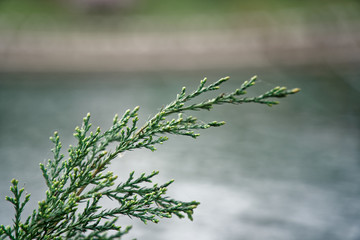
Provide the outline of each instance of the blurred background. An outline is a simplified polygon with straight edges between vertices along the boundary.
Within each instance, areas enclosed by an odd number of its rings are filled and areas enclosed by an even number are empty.
[[[4,199],[8,194],[11,179],[16,177],[32,196],[26,213],[30,213],[44,197],[45,187],[38,165],[51,157],[49,136],[56,130],[60,133],[64,147],[75,143],[71,133],[87,112],[91,112],[93,125],[108,129],[114,115],[139,105],[142,122],[175,97],[183,85],[193,90],[205,75],[211,82],[228,75],[232,77],[222,91],[230,91],[255,74],[259,75],[259,83],[248,93],[253,96],[277,85],[302,88],[302,92],[283,100],[280,105],[271,108],[257,105],[225,106],[217,107],[211,112],[191,113],[204,121],[223,120],[227,122],[226,126],[203,132],[198,140],[174,136],[155,153],[144,150],[131,152],[113,162],[111,168],[123,182],[130,171],[135,170],[138,174],[159,170],[158,183],[176,179],[168,194],[182,200],[196,200],[201,202],[194,216],[194,221],[166,219],[157,224],[145,225],[135,219],[121,218],[122,225],[135,225],[126,239],[198,239],[209,240],[226,239],[293,240],[332,239],[353,240],[360,239],[360,118],[359,97],[360,85],[360,2],[353,0],[340,1],[332,0],[315,1],[265,0],[240,1],[190,0],[0,0],[0,223],[11,224],[12,208]]]

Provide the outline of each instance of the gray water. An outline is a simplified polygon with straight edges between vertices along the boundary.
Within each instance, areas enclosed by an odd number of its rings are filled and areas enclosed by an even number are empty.
[[[122,114],[126,109],[141,105],[140,118],[143,122],[165,104],[171,101],[183,85],[193,90],[206,74],[211,82],[222,76],[228,75],[232,77],[223,91],[235,88],[255,73],[260,74],[260,81],[249,94],[255,94],[277,85],[302,88],[301,93],[282,100],[280,105],[273,107],[252,104],[236,106],[218,106],[211,112],[195,112],[190,114],[205,121],[223,120],[228,123],[223,127],[203,131],[198,140],[182,137],[173,137],[154,153],[144,150],[129,152],[114,161],[111,168],[123,181],[132,169],[139,173],[160,170],[160,174],[156,179],[159,183],[175,179],[168,193],[176,199],[201,201],[201,205],[196,209],[193,223],[188,220],[166,219],[157,224],[146,224],[124,217],[120,221],[125,225],[134,225],[133,229],[125,239],[137,238],[150,240],[181,239],[215,240],[222,239],[292,240],[321,239],[360,239],[360,213],[359,88],[360,70],[351,68],[335,71],[323,68],[258,70],[252,72],[226,71],[211,72],[128,74],[72,74],[68,73],[40,74],[0,73],[0,223],[11,224],[12,208],[3,198],[9,194],[10,179],[17,178],[32,196],[26,213],[30,212],[44,196],[45,187],[38,165],[51,157],[51,144],[48,138],[55,130],[59,131],[64,147],[74,143],[72,132],[87,112],[91,112],[93,125],[108,128],[115,113]]]

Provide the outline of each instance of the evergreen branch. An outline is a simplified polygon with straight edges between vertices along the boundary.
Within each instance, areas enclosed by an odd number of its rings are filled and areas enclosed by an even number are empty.
[[[198,130],[222,126],[225,122],[212,121],[205,123],[192,116],[183,117],[182,113],[188,111],[210,110],[216,105],[229,104],[256,103],[265,104],[271,106],[278,103],[274,98],[282,98],[298,92],[297,88],[288,91],[285,87],[276,87],[258,96],[244,97],[248,88],[254,85],[256,81],[256,76],[242,84],[240,88],[230,93],[222,93],[217,96],[198,103],[191,103],[197,96],[219,89],[221,85],[227,81],[229,77],[222,78],[206,87],[207,78],[203,79],[196,90],[187,95],[185,86],[177,95],[175,100],[163,108],[141,127],[137,127],[139,107],[126,111],[122,117],[115,116],[111,127],[102,134],[99,127],[91,133],[90,114],[85,117],[81,127],[76,127],[74,136],[77,140],[77,145],[69,147],[67,160],[61,152],[62,146],[57,132],[49,139],[54,143],[53,154],[53,159],[49,159],[46,165],[40,164],[41,171],[48,189],[44,200],[38,203],[38,208],[22,223],[21,214],[30,197],[28,193],[22,202],[21,199],[24,189],[18,189],[18,181],[14,180],[10,189],[14,196],[5,198],[15,207],[15,217],[13,221],[13,226],[0,225],[0,239],[22,240],[27,239],[107,239],[119,239],[130,230],[130,226],[121,231],[121,226],[117,226],[117,221],[120,216],[127,216],[138,219],[145,223],[149,221],[156,223],[162,218],[169,218],[174,215],[180,218],[187,217],[193,220],[193,210],[200,204],[196,201],[184,202],[169,198],[166,194],[167,188],[174,180],[161,185],[152,184],[152,179],[159,173],[155,171],[148,175],[143,174],[136,178],[133,171],[123,183],[115,185],[115,181],[118,177],[111,172],[105,172],[109,164],[123,152],[141,148],[145,148],[155,151],[155,146],[168,140],[167,134],[188,136],[195,138],[199,136]],[[104,197],[117,202],[118,206],[111,209],[104,209],[100,202]],[[116,143],[114,148],[109,147],[111,143]],[[169,117],[174,114],[178,114],[174,119]]]
[[[21,214],[26,204],[30,199],[30,194],[26,194],[25,198],[23,202],[21,202],[21,198],[24,191],[24,188],[18,189],[18,181],[14,178],[11,182],[13,186],[10,187],[10,191],[13,193],[14,197],[10,197],[6,196],[6,200],[13,204],[15,211],[15,217],[13,221],[14,224],[12,228],[10,227],[6,227],[2,225],[0,227],[0,236],[5,235],[10,239],[17,240],[15,239],[20,239],[24,236],[23,231],[21,231],[22,224],[21,221]]]

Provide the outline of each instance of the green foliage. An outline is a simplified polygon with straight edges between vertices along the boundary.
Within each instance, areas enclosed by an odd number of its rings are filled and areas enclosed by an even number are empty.
[[[21,215],[24,207],[30,198],[29,194],[23,197],[24,188],[18,190],[18,180],[12,180],[11,191],[14,197],[6,197],[7,201],[14,205],[15,213],[12,226],[0,225],[0,238],[13,240],[30,239],[119,239],[129,231],[131,227],[122,228],[116,224],[119,216],[127,216],[131,218],[138,219],[145,223],[149,221],[156,223],[162,218],[170,218],[174,215],[180,218],[187,216],[191,221],[193,217],[193,210],[200,204],[196,201],[184,202],[173,199],[166,195],[167,187],[172,184],[173,180],[161,185],[152,183],[153,177],[157,175],[156,171],[138,176],[132,171],[125,181],[115,184],[117,176],[110,172],[105,172],[110,163],[121,153],[135,149],[146,148],[152,151],[156,150],[155,145],[163,143],[168,139],[165,135],[170,134],[189,136],[195,138],[200,135],[195,130],[221,126],[224,122],[213,121],[208,123],[204,123],[191,116],[183,118],[182,113],[188,111],[211,110],[213,106],[227,103],[236,104],[255,102],[271,106],[278,103],[272,98],[280,98],[298,92],[299,89],[288,90],[284,87],[277,87],[259,96],[251,97],[244,97],[247,89],[255,84],[256,76],[244,82],[240,88],[230,93],[223,93],[214,98],[196,103],[188,103],[193,99],[204,93],[218,90],[221,84],[230,79],[226,77],[205,87],[206,79],[202,80],[199,86],[194,92],[187,94],[185,86],[173,102],[164,107],[140,128],[137,127],[139,107],[126,111],[122,117],[115,116],[111,128],[102,133],[99,127],[92,133],[89,113],[83,120],[82,126],[75,129],[74,135],[78,142],[76,146],[69,146],[67,159],[61,152],[62,146],[57,131],[51,139],[55,146],[52,150],[54,157],[45,165],[40,163],[40,168],[48,188],[45,199],[38,203],[38,208],[22,222]],[[110,209],[105,209],[100,200],[107,199],[117,202],[117,207]],[[174,113],[178,114],[177,118],[167,119]],[[115,148],[110,148],[111,144],[115,142]]]

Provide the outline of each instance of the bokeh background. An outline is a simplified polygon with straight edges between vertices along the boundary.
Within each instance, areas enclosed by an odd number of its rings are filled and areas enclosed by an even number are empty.
[[[360,76],[360,4],[356,1],[325,1],[254,0],[250,1],[182,0],[0,0],[0,223],[11,224],[12,208],[4,199],[9,193],[10,180],[15,176],[32,196],[26,214],[30,212],[44,196],[45,186],[38,165],[51,157],[49,136],[59,130],[64,147],[75,143],[71,133],[87,112],[91,112],[93,125],[106,129],[116,113],[122,114],[126,109],[141,106],[140,119],[144,122],[161,107],[172,100],[184,85],[193,90],[205,75],[211,82],[230,74],[231,79],[222,91],[230,91],[255,74],[259,75],[259,83],[248,93],[254,95],[278,85],[302,88],[301,93],[282,100],[281,104],[272,108],[256,105],[226,106],[217,107],[211,112],[192,113],[204,121],[223,120],[227,122],[226,126],[203,132],[198,140],[174,136],[155,153],[144,150],[127,153],[113,162],[111,169],[118,174],[121,182],[134,169],[138,174],[159,170],[158,183],[176,179],[168,194],[182,200],[196,200],[201,202],[194,216],[194,221],[165,219],[158,224],[145,225],[135,219],[121,218],[122,225],[134,225],[133,229],[125,239],[234,239],[284,240],[329,239],[360,240],[360,144],[359,136],[360,110],[359,106]]]

